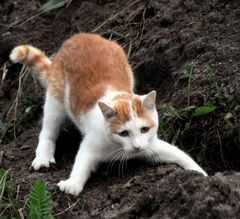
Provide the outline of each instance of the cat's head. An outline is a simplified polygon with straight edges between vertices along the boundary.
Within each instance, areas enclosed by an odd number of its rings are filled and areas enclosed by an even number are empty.
[[[98,103],[104,117],[106,126],[106,132],[109,138],[116,143],[120,144],[124,151],[130,154],[136,154],[146,149],[150,146],[151,142],[157,131],[158,127],[158,116],[155,105],[156,96],[156,92],[152,91],[146,95],[140,96],[137,95],[123,94],[116,96],[111,103],[100,102]]]

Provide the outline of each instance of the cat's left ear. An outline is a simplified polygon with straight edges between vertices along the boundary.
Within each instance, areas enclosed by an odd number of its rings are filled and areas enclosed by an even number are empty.
[[[108,120],[116,116],[116,113],[112,107],[105,103],[100,101],[99,103],[98,101],[99,108],[100,108],[103,115],[106,120]]]
[[[152,91],[143,97],[142,102],[142,107],[147,110],[153,110],[155,108],[156,96],[156,91],[154,90]]]

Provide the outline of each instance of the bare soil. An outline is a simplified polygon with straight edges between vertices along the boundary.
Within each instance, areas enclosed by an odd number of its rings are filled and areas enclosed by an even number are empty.
[[[240,158],[240,127],[239,123],[240,97],[240,2],[236,0],[188,0],[184,1],[178,0],[163,1],[151,0],[146,1],[102,0],[74,1],[67,7],[27,20],[37,13],[44,1],[10,0],[0,4],[0,70],[1,77],[6,67],[8,71],[6,77],[1,84],[0,97],[0,119],[6,125],[13,113],[10,109],[11,104],[16,97],[20,66],[11,64],[8,60],[9,53],[14,46],[25,43],[34,45],[50,55],[57,51],[63,41],[78,32],[94,32],[119,41],[127,52],[137,80],[136,92],[142,94],[154,89],[158,92],[157,104],[160,120],[165,122],[166,134],[160,130],[159,135],[166,140],[174,143],[187,152],[212,175],[206,178],[192,171],[185,171],[174,165],[154,165],[134,160],[124,165],[117,163],[111,167],[107,164],[102,165],[98,171],[92,175],[79,197],[75,197],[59,192],[55,184],[69,175],[81,137],[80,133],[69,122],[64,126],[57,143],[56,159],[58,163],[48,169],[43,169],[37,172],[29,169],[33,159],[39,133],[44,92],[31,76],[26,79],[18,105],[17,120],[18,124],[15,139],[12,133],[7,132],[2,140],[0,151],[4,151],[0,166],[10,171],[14,185],[19,186],[19,199],[24,201],[34,178],[41,178],[45,180],[54,200],[54,213],[56,218],[225,218],[240,218]],[[187,116],[173,117],[166,121],[166,103],[177,109],[187,109],[188,105],[188,97],[190,97],[190,106],[198,107],[210,104],[217,107],[213,113],[198,117],[191,117],[191,111],[187,111]],[[196,74],[192,81],[189,94],[186,67],[190,63],[194,66]]]

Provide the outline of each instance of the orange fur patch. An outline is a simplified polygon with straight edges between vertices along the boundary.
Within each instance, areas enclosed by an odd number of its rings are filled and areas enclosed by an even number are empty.
[[[141,103],[142,105],[141,100],[139,96],[138,96],[127,94],[116,95],[113,108],[114,110],[117,114],[111,121],[110,125],[110,129],[112,133],[116,133],[120,128],[125,123],[131,120],[131,110],[135,111],[136,115],[140,118],[145,120],[150,128],[156,126],[155,122],[153,121],[144,108],[142,108]]]
[[[123,123],[124,123],[130,120],[131,119],[130,110],[131,110],[130,107],[130,103],[126,101],[117,101],[117,103],[115,103],[113,108],[114,110],[117,114],[117,116],[116,116],[118,120],[119,120]]]
[[[25,48],[26,52],[25,56],[27,57],[26,64],[31,68],[34,66],[39,72],[42,78],[47,81],[50,74],[51,66],[48,59],[43,52],[33,47],[29,46],[26,45]]]
[[[140,97],[136,96],[132,101],[132,106],[134,111],[137,113],[138,117],[144,117],[144,116],[146,113],[144,109],[143,109],[141,105],[142,105],[142,103]]]
[[[40,53],[36,54],[35,53],[31,59],[27,61],[27,65],[30,67],[31,67],[37,63],[43,62],[42,61],[43,56],[42,58],[43,55]]]
[[[128,93],[123,93],[116,95],[113,100],[113,101],[120,100],[125,100],[128,101],[126,100],[130,101],[132,98],[132,94]]]
[[[117,100],[119,101],[116,101],[113,108],[116,113],[116,116],[111,120],[110,129],[112,133],[116,133],[122,125],[131,119],[130,110],[130,103],[126,101],[121,100]]]
[[[140,97],[136,96],[135,97],[132,102],[132,106],[133,110],[137,113],[138,117],[142,118],[147,122],[149,127],[153,127],[156,126],[155,122],[152,120],[146,111],[142,106],[142,103]]]
[[[18,51],[19,53],[18,54],[18,58],[22,58],[25,57],[26,58],[27,57],[29,52],[28,47],[27,45],[23,45],[23,47],[22,45]]]
[[[51,74],[49,78],[48,89],[51,95],[52,95],[61,102],[65,101],[64,100],[64,87],[65,85],[64,80],[64,76],[62,68],[58,63],[59,62],[55,61],[54,62],[55,58],[58,59],[56,58],[58,57],[54,57],[53,62],[52,61],[52,65]]]
[[[133,75],[126,56],[122,48],[115,42],[104,39],[98,35],[81,33],[73,36],[69,40],[65,41],[59,51],[56,55],[52,62],[52,75],[49,86],[51,93],[56,94],[61,93],[57,96],[62,96],[61,86],[65,82],[69,84],[70,90],[70,96],[71,110],[76,116],[89,110],[94,106],[99,98],[104,95],[104,94],[109,87],[117,91],[123,91],[128,93],[132,93],[133,79]]]
[[[14,55],[13,58],[15,62],[20,62],[26,64],[28,67],[37,71],[37,74],[45,86],[47,84],[48,78],[50,74],[51,66],[49,59],[45,56],[45,54],[38,49],[33,47],[29,45],[20,45],[13,50]]]

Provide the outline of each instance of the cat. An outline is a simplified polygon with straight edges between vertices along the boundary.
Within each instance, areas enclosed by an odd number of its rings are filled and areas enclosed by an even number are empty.
[[[108,40],[96,34],[79,33],[64,42],[59,50],[51,61],[41,50],[29,45],[21,45],[14,48],[9,56],[13,62],[26,64],[37,76],[42,84],[46,89],[46,98],[44,108],[44,116],[35,158],[32,163],[32,167],[36,170],[42,167],[47,167],[54,162],[55,144],[61,126],[66,116],[70,118],[84,136],[77,153],[73,167],[69,178],[58,183],[60,190],[76,196],[81,192],[92,171],[95,171],[100,163],[115,160],[135,158],[136,157],[159,162],[175,163],[185,169],[197,171],[207,176],[206,172],[188,155],[177,147],[159,139],[157,135],[158,131],[158,114],[155,106],[156,98],[156,91],[141,96],[134,93],[134,77],[126,55],[120,45],[113,41]]]

